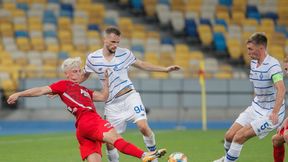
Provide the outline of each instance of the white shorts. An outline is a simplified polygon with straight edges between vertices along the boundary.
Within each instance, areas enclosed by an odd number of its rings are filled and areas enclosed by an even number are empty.
[[[145,108],[143,104],[140,96],[139,93],[134,90],[124,95],[117,98],[111,103],[105,105],[105,112],[104,110],[105,119],[109,121],[114,127],[118,133],[121,133],[125,132],[127,126],[127,122],[132,122],[136,123],[138,120],[147,119],[146,114]]]
[[[241,124],[239,125],[245,126],[249,124],[251,125],[255,133],[259,138],[260,139],[264,138],[267,135],[273,130],[279,126],[283,121],[284,119],[285,113],[282,114],[278,116],[278,123],[274,125],[271,120],[270,121],[268,114],[267,116],[263,116],[255,112],[255,111],[252,106],[250,106],[243,112],[242,112],[236,120],[235,122]]]

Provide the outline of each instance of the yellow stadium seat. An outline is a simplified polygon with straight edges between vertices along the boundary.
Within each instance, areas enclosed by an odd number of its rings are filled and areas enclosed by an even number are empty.
[[[69,52],[74,51],[74,46],[71,44],[62,44],[61,47],[61,51]]]
[[[212,32],[210,26],[208,25],[202,24],[198,26],[198,30],[197,28],[200,37],[201,43],[202,41],[202,45],[206,46],[210,46],[212,42],[213,38],[212,36]]]
[[[26,15],[24,11],[20,9],[14,9],[16,10],[12,10],[12,13],[13,17],[25,17]]]
[[[285,56],[284,48],[282,46],[278,45],[273,45],[268,48],[269,54],[279,60],[284,60]]]
[[[177,54],[178,52],[181,53],[189,53],[189,46],[185,44],[176,44],[175,46],[175,50]]]
[[[1,30],[1,36],[7,37],[11,37],[14,36],[14,32],[12,24],[9,22],[4,22],[0,24]]]
[[[59,52],[60,50],[59,44],[48,44],[46,45],[47,47],[47,51],[54,52]]]
[[[241,11],[235,10],[237,11],[233,11],[232,14],[232,20],[231,20],[233,24],[242,25],[244,20],[247,19],[245,17],[245,13]]]
[[[73,22],[74,24],[78,24],[87,25],[88,23],[88,19],[87,19],[80,17],[74,17]]]
[[[172,53],[166,52],[161,52],[159,56],[159,60],[161,60],[159,63],[160,65],[165,66],[169,66],[173,64],[174,57],[173,59]]]
[[[14,30],[17,31],[18,30],[27,31],[28,28],[26,24],[14,24]]]
[[[42,67],[43,73],[43,77],[46,78],[56,78],[57,76],[57,66],[46,65]]]
[[[5,80],[1,81],[1,87],[3,88],[4,92],[4,96],[6,96],[8,98],[11,94],[15,93],[17,88],[16,83],[9,79],[10,80]]]
[[[175,0],[171,0],[170,3],[170,4],[172,11],[179,11],[184,12],[185,8],[185,4],[184,1]]]
[[[144,61],[150,62],[150,63],[158,65],[156,64],[159,64],[159,59],[157,54],[155,53],[145,53],[144,57]]]
[[[201,9],[202,4],[202,0],[188,0],[185,5],[185,10],[186,14],[188,12],[195,12],[199,14]]]
[[[57,21],[58,21],[58,29],[61,30],[70,30],[71,28],[71,19],[67,17],[59,17]]]
[[[153,38],[160,39],[160,34],[158,32],[152,31],[148,31],[147,34],[147,38]]]
[[[156,8],[157,0],[144,0],[143,3],[144,9],[146,16],[151,17],[155,17],[156,13]]]
[[[3,9],[5,9],[11,11],[16,10],[17,9],[16,4],[17,3],[9,2],[4,2],[2,5]]]
[[[214,25],[213,26],[213,32],[220,32],[224,34],[226,34],[226,30],[225,26],[216,24]]]
[[[241,41],[236,38],[228,38],[227,43],[228,52],[231,58],[231,59],[236,60],[240,59],[240,58],[242,55],[242,50]]]
[[[31,50],[31,46],[30,43],[29,38],[21,37],[16,39],[16,43],[19,49],[23,51],[27,51]]]
[[[253,26],[257,27],[258,25],[258,23],[256,19],[244,19],[243,22],[242,26],[248,25],[246,26],[250,25],[248,26]]]
[[[94,23],[99,24],[99,25],[103,23],[103,19],[105,14],[105,6],[102,4],[98,3],[94,3],[90,5],[89,16],[89,23]]]
[[[39,51],[45,51],[46,49],[46,48],[43,38],[32,38],[31,41],[32,46],[34,50]]]
[[[228,25],[229,23],[230,25],[230,19],[229,12],[223,11],[218,11],[220,12],[216,12],[216,17],[219,19],[224,19]]]

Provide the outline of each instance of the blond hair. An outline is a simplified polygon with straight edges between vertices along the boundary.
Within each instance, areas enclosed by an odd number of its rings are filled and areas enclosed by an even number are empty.
[[[82,63],[81,58],[79,57],[75,57],[73,58],[68,58],[65,60],[63,62],[61,66],[61,68],[64,72],[72,68],[76,67],[80,67]]]

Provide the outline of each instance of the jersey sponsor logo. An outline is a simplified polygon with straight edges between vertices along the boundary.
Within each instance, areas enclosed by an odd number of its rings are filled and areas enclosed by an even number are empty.
[[[85,97],[91,98],[90,97],[90,96],[88,92],[82,89],[80,89],[80,93]]]
[[[113,127],[109,122],[105,124],[104,127],[108,128],[108,129]]]

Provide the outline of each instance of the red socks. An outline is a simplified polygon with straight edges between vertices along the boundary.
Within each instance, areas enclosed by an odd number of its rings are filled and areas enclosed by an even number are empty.
[[[282,146],[273,146],[273,150],[274,162],[284,162],[285,150],[284,144],[280,145]]]
[[[125,154],[126,154],[136,157],[140,159],[142,156],[144,152],[144,151],[140,149],[134,145],[126,141],[122,138],[120,138],[116,140],[113,145],[114,145],[114,147],[118,149],[121,152]]]

